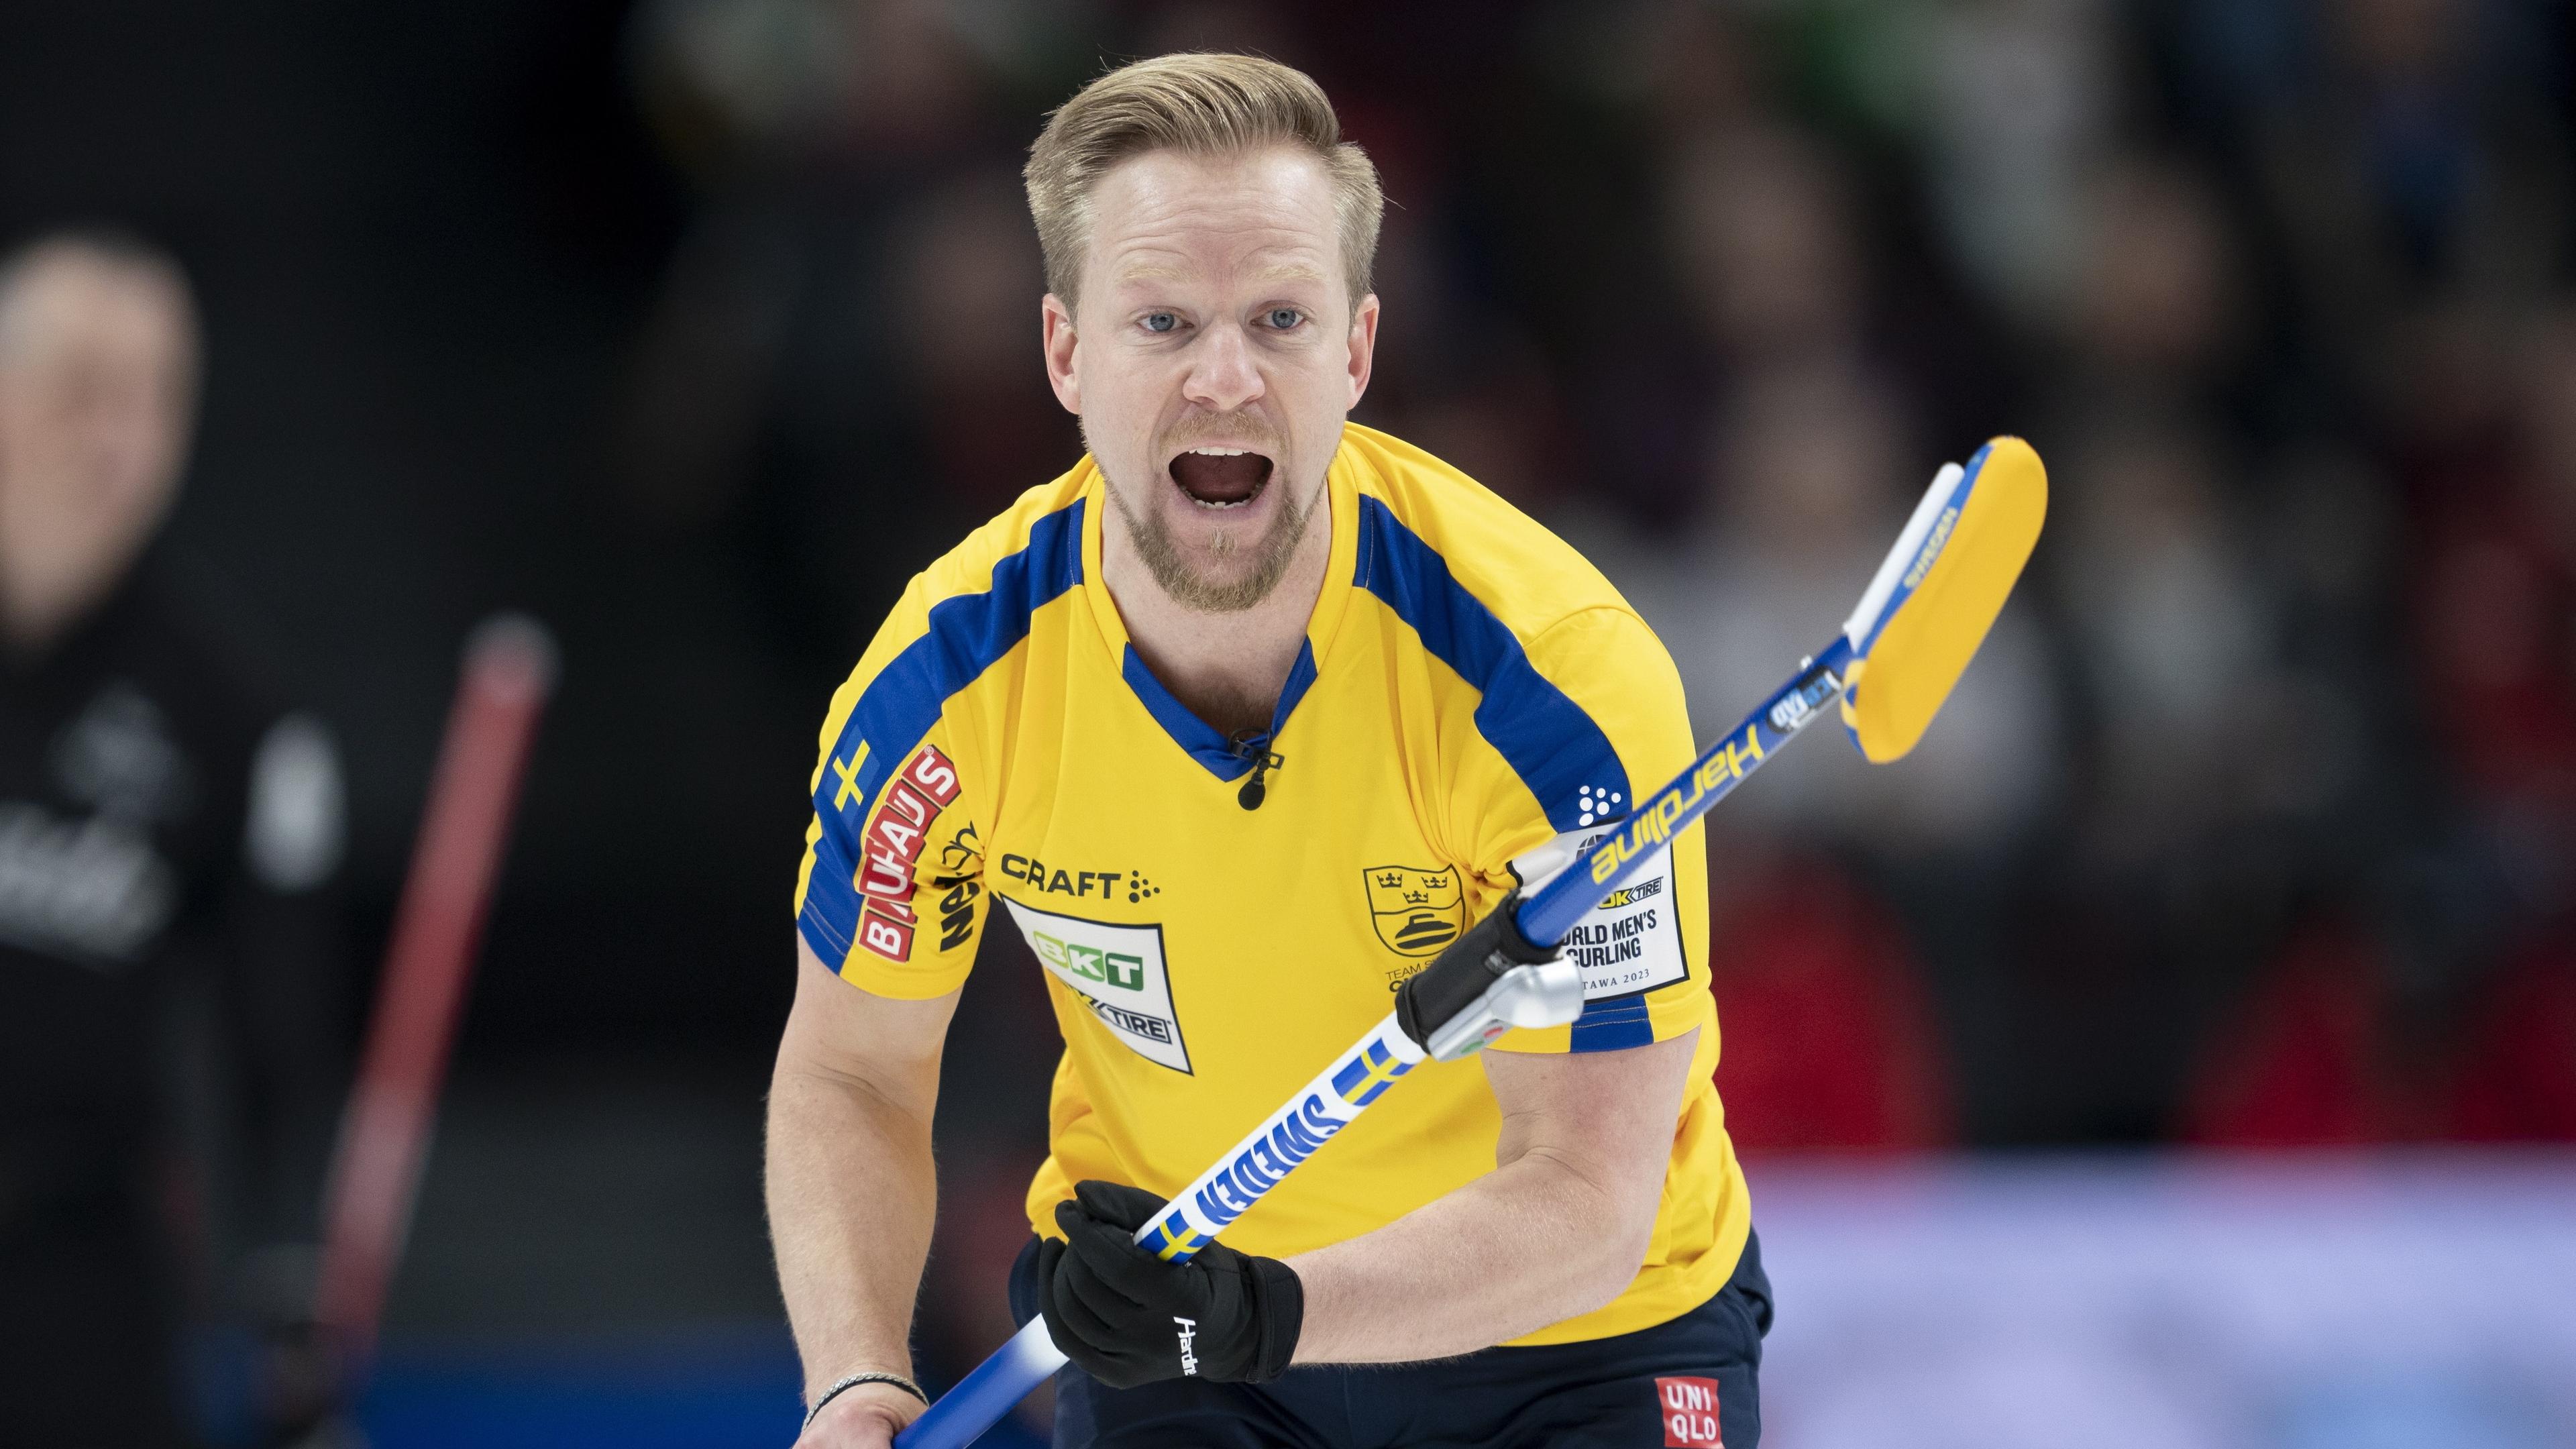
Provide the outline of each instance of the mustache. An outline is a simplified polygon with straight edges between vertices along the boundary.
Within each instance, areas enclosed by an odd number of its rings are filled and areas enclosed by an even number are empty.
[[[1269,421],[1257,413],[1239,411],[1222,414],[1196,414],[1183,418],[1162,433],[1159,440],[1162,452],[1185,451],[1196,444],[1221,440],[1232,444],[1257,446],[1276,460],[1284,440]]]

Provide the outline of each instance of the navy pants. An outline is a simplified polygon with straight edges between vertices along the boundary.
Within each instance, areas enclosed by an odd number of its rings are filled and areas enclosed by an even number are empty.
[[[1687,1449],[1756,1449],[1760,1432],[1757,1382],[1762,1338],[1772,1322],[1771,1294],[1756,1240],[1749,1239],[1732,1279],[1702,1306],[1661,1325],[1610,1338],[1553,1346],[1491,1348],[1455,1359],[1401,1365],[1299,1366],[1265,1385],[1223,1384],[1187,1378],[1113,1390],[1070,1364],[1058,1373],[1054,1443],[1058,1449],[1387,1449],[1397,1446],[1581,1446],[1683,1446]],[[1011,1272],[1009,1299],[1022,1324],[1037,1314],[1034,1238]]]

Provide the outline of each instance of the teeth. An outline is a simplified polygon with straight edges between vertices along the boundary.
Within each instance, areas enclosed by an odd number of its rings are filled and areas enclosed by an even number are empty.
[[[1192,501],[1202,508],[1221,510],[1240,508],[1251,502],[1251,498],[1224,502],[1204,500],[1193,497]]]
[[[1194,454],[1217,457],[1230,457],[1243,456],[1246,450],[1220,447],[1201,447],[1186,450]]]

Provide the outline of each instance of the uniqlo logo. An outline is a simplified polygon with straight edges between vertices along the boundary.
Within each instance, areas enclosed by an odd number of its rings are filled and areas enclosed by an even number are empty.
[[[1656,1384],[1667,1449],[1723,1449],[1720,1433],[1719,1388],[1716,1379],[1700,1377],[1657,1377]]]

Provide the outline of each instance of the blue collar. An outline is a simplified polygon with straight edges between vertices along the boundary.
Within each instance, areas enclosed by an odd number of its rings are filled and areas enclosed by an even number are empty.
[[[1229,738],[1195,715],[1172,694],[1151,671],[1131,643],[1125,647],[1121,674],[1142,704],[1182,749],[1219,779],[1230,782],[1246,774],[1269,749],[1318,673],[1311,640],[1304,642],[1288,676],[1267,731],[1239,739]]]

